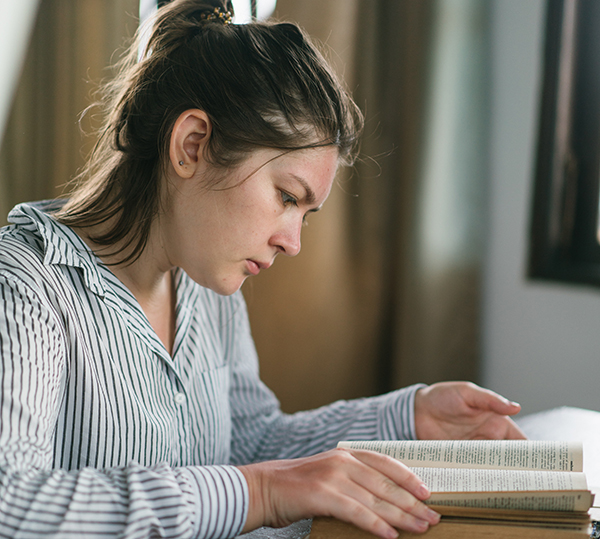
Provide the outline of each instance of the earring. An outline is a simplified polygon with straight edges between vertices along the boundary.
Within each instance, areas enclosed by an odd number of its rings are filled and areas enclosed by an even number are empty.
[[[180,160],[179,163],[180,166],[183,166],[184,165],[184,161],[182,160]]]

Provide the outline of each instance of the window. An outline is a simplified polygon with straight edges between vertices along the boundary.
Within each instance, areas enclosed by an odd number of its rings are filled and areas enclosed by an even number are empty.
[[[548,0],[543,84],[530,241],[529,276],[536,278],[600,285],[600,226],[599,222],[600,188],[600,2],[596,0]]]

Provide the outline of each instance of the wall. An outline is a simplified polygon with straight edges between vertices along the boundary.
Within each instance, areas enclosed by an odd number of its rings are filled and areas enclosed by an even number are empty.
[[[600,376],[600,289],[566,286],[528,281],[525,276],[531,188],[534,165],[545,12],[545,3],[540,0],[495,0],[492,18],[493,35],[490,216],[490,227],[484,290],[483,384],[521,403],[525,414],[561,405],[577,406],[600,410],[600,392],[597,387]]]

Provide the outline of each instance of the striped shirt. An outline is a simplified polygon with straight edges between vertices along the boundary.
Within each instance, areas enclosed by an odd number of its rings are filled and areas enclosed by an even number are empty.
[[[340,439],[414,439],[413,409],[415,386],[378,397],[338,402],[316,410],[287,415],[280,411],[277,399],[258,377],[258,363],[242,295],[221,296],[194,283],[181,269],[174,272],[177,298],[175,343],[171,356],[156,335],[133,295],[72,231],[49,216],[58,201],[19,205],[9,214],[10,225],[0,230],[0,537],[80,536],[101,537],[233,537],[241,531],[248,511],[248,486],[236,465],[271,459],[305,456],[335,447]]]

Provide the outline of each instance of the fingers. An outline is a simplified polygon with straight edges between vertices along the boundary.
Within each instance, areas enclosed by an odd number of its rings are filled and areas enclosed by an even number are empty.
[[[503,432],[492,433],[489,439],[519,440],[523,440],[528,438],[526,436],[523,432],[514,421],[507,417],[505,417],[502,426]]]
[[[487,419],[483,418],[479,425],[473,426],[470,431],[464,433],[464,439],[491,440],[523,440],[528,439],[521,430],[510,418],[505,416],[501,417],[496,415],[489,418],[491,412],[486,412]]]
[[[424,500],[430,497],[430,493],[427,487],[419,477],[415,474],[406,466],[400,462],[386,455],[372,451],[345,449],[339,449],[335,451],[345,451],[350,454],[356,459],[381,474],[378,478],[383,477],[397,485],[402,485],[402,489],[410,493],[419,500]]]
[[[520,440],[518,439],[524,440],[528,438],[523,431],[512,421],[511,421],[508,429],[504,439],[511,440]]]
[[[347,497],[340,499],[341,503],[336,517],[353,524],[379,536],[392,539],[398,536],[396,528],[415,533],[421,533],[426,532],[430,525],[434,525],[439,522],[440,516],[432,510],[426,507],[421,518],[411,513],[411,507],[407,500],[402,508],[375,497],[363,497],[364,491],[355,492],[349,489]]]
[[[439,523],[440,516],[420,501],[429,497],[429,491],[423,482],[404,465],[390,457],[373,452],[354,450],[344,450],[363,465],[353,467],[350,476],[351,482],[344,491],[344,501],[339,509],[342,519],[351,521],[382,536],[395,537],[396,533],[390,526],[418,533],[426,531],[430,525]]]
[[[470,407],[482,410],[488,410],[496,413],[500,415],[516,415],[521,409],[520,404],[510,401],[497,393],[488,389],[483,388],[471,383],[462,383],[460,389],[465,401]]]
[[[511,401],[492,391],[467,382],[462,388],[465,402],[470,408],[472,434],[464,437],[475,439],[499,439],[511,440],[526,439],[525,435],[510,417],[522,410],[519,404]]]

